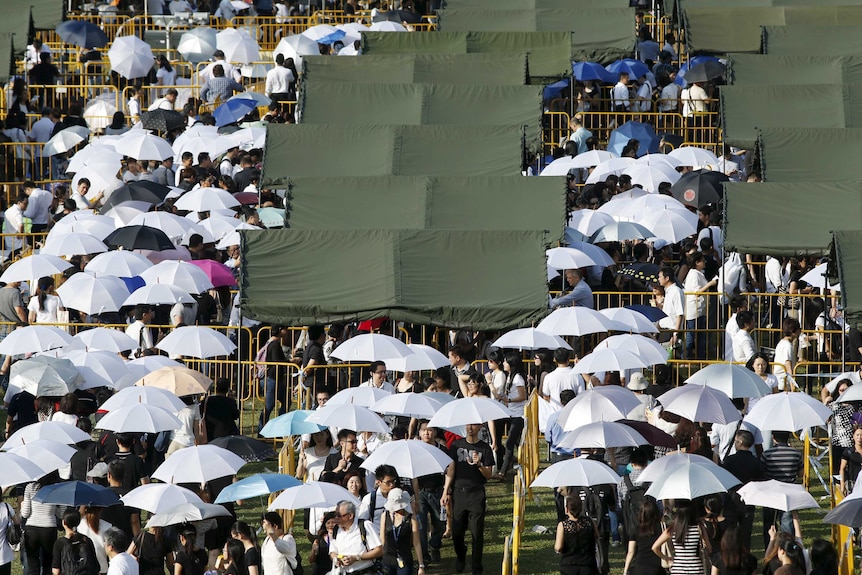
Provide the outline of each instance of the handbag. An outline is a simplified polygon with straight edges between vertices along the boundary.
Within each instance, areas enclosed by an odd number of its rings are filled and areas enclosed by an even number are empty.
[[[23,532],[21,526],[13,521],[14,512],[8,504],[5,504],[9,515],[9,522],[6,528],[6,540],[12,547],[20,544],[23,538]]]
[[[787,308],[793,310],[799,309],[801,301],[800,297],[796,295],[792,296],[788,296],[788,287],[785,285],[781,285],[778,289],[779,296],[778,297],[778,306]]]
[[[671,536],[666,542],[661,545],[660,549],[663,556],[669,557],[673,558],[674,554],[673,536]],[[661,559],[661,564],[664,569],[670,569],[672,562],[665,559]],[[661,525],[663,532],[667,530],[667,526],[665,522],[661,522]]]

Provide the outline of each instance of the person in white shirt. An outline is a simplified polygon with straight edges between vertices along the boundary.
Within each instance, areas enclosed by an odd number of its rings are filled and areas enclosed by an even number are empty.
[[[265,84],[265,94],[276,102],[287,101],[291,99],[289,93],[291,88],[291,84],[296,81],[293,72],[285,66],[285,58],[283,54],[276,55],[276,66],[267,72]]]
[[[284,532],[282,518],[277,512],[266,512],[263,517],[261,525],[265,534],[264,540],[261,546],[261,562],[264,573],[272,575],[292,575],[298,561],[296,543],[292,535]]]
[[[153,348],[155,344],[151,330],[147,325],[153,320],[155,312],[150,306],[138,305],[134,311],[134,315],[135,321],[126,328],[125,333],[130,337],[137,342],[137,348],[133,352],[134,357],[141,357],[144,351]]]
[[[169,88],[163,97],[157,99],[148,107],[148,111],[153,111],[157,109],[175,110],[176,102],[178,95],[178,91],[174,88]]]
[[[761,431],[757,427],[746,421],[740,420],[724,424],[720,424],[714,423],[710,433],[710,441],[717,459],[720,463],[729,455],[736,453],[734,442],[736,435],[739,430],[745,430],[753,434],[756,454],[758,458],[762,455],[763,449],[763,436]],[[735,407],[739,410],[741,415],[744,415],[743,411],[745,406],[745,402],[743,398],[734,398],[732,401]]]
[[[221,65],[223,69],[225,78],[232,78],[237,82],[239,82],[241,78],[240,70],[229,62],[225,60],[225,53],[221,50],[216,50],[213,55],[214,60],[199,72],[199,82],[201,86],[213,77],[213,70],[216,65]]]
[[[372,387],[384,390],[390,393],[395,393],[394,386],[386,380],[386,367],[384,362],[380,361],[376,361],[369,364],[370,379],[362,383],[359,387]]]
[[[104,192],[99,192],[94,198],[90,199],[86,197],[91,185],[89,179],[85,178],[81,178],[78,182],[76,191],[72,194],[72,198],[79,210],[86,210],[90,209],[95,205],[104,197]]]
[[[613,88],[611,93],[612,99],[612,105],[615,112],[627,112],[630,108],[630,94],[628,85],[629,79],[629,75],[626,71],[619,74],[619,80]]]
[[[733,361],[745,363],[756,354],[756,348],[750,332],[754,325],[754,316],[752,312],[745,310],[736,313],[736,320],[739,330],[733,337]]]
[[[702,359],[706,359],[706,335],[703,331],[706,327],[706,296],[702,294],[707,291],[716,284],[717,280],[707,281],[703,271],[706,266],[706,260],[701,252],[696,252],[689,257],[689,270],[686,276],[683,288],[685,292],[686,344],[686,357]]]
[[[363,539],[357,519],[355,505],[349,501],[340,501],[336,508],[336,518],[339,527],[339,531],[330,546],[330,554],[332,559],[339,567],[343,567],[345,573],[360,573],[373,566],[373,560],[383,556],[383,546],[372,523],[367,521],[362,522],[362,527],[365,535]]]
[[[662,307],[662,311],[668,316],[659,320],[659,327],[672,331],[670,342],[671,347],[675,346],[678,342],[680,333],[683,327],[683,323],[685,312],[683,305],[683,294],[682,289],[677,286],[674,279],[674,273],[672,268],[667,267],[660,269],[658,276],[659,284],[665,289],[665,298]]]
[[[637,102],[635,103],[636,111],[645,112],[652,112],[652,98],[653,86],[649,80],[647,74],[643,74],[638,80]]]
[[[112,527],[104,532],[103,537],[105,544],[105,549],[109,562],[107,575],[139,575],[139,568],[137,560],[126,551],[129,547],[131,543],[130,536],[116,527]]]
[[[136,88],[129,86],[127,88],[129,96],[127,103],[128,112],[132,122],[134,124],[140,121],[140,114],[141,110],[140,105],[139,94]]]
[[[34,39],[33,43],[27,46],[24,58],[26,70],[29,72],[35,65],[40,63],[40,55],[43,53],[52,54],[52,50],[39,39]]]
[[[24,213],[28,206],[28,196],[23,192],[19,192],[16,202],[4,212],[3,234],[16,234],[14,235],[7,235],[4,240],[4,250],[3,252],[4,260],[14,255],[22,250],[27,243],[26,238],[22,235],[16,235],[25,233],[24,224]]]
[[[374,478],[375,476],[374,488],[363,497],[358,512],[358,516],[359,520],[371,522],[379,533],[381,518],[384,512],[384,507],[391,489],[399,486],[398,477],[398,473],[396,469],[390,465],[380,465],[375,470]]]
[[[739,295],[735,295],[730,298],[730,306],[733,313],[728,319],[725,327],[724,346],[724,360],[728,362],[734,361],[733,338],[739,331],[739,327],[736,320],[738,312],[748,310],[748,299]],[[723,305],[727,301],[722,301]],[[720,279],[718,284],[721,285]]]
[[[187,406],[177,413],[177,418],[181,421],[182,425],[179,429],[173,431],[170,444],[165,454],[166,458],[170,457],[175,452],[184,448],[206,443],[206,429],[201,423],[201,416],[199,406],[196,399],[192,396],[184,396],[180,398]]]
[[[574,373],[569,363],[571,359],[571,351],[564,348],[559,348],[554,351],[554,361],[556,364],[556,369],[546,375],[542,383],[541,396],[553,404],[561,408],[562,404],[560,398],[560,394],[563,390],[568,389],[580,394],[583,390],[583,380],[579,375]]]

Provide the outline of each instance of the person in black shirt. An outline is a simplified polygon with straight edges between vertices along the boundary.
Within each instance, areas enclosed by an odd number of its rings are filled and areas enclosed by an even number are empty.
[[[132,538],[137,537],[141,529],[141,517],[140,510],[123,505],[113,505],[105,508],[102,513],[102,518],[115,527],[123,531]],[[125,466],[122,461],[114,460],[108,466],[108,480],[111,491],[112,489],[120,498],[131,490],[123,487],[124,476],[125,472]]]
[[[323,345],[326,338],[325,330],[323,326],[316,325],[308,327],[308,338],[309,342],[304,351],[302,361],[302,367],[305,377],[302,384],[307,388],[311,387],[315,394],[318,390],[325,390],[329,391],[326,385],[326,369],[322,368],[327,364],[323,350]],[[315,368],[305,372],[309,367]]]
[[[490,479],[494,462],[494,455],[490,445],[478,438],[481,424],[467,424],[466,429],[466,437],[454,441],[450,447],[449,454],[453,461],[447,469],[443,494],[440,501],[441,507],[448,506],[451,497],[452,503],[452,537],[456,555],[456,571],[462,572],[466,564],[467,547],[465,541],[465,535],[469,526],[472,538],[472,574],[478,575],[483,573],[482,561],[484,537],[484,522],[486,507],[485,483]]]
[[[116,438],[117,450],[112,458],[107,458],[106,462],[110,464],[113,460],[122,462],[124,466],[124,470],[122,482],[122,487],[128,490],[134,489],[142,484],[149,482],[149,473],[146,464],[142,458],[133,452],[133,448],[135,443],[135,439],[133,435],[125,433],[117,433]]]
[[[338,431],[339,451],[331,454],[327,457],[324,463],[324,472],[332,472],[337,479],[336,483],[341,484],[349,471],[359,469],[364,460],[356,454],[357,442],[356,432],[348,429],[342,429]]]
[[[7,410],[7,416],[5,430],[5,439],[12,435],[15,431],[38,421],[35,404],[36,398],[28,392],[22,391],[12,397]]]
[[[446,525],[440,516],[441,509],[440,504],[446,477],[442,474],[432,474],[417,478],[419,511],[418,518],[420,525],[420,540],[425,564],[440,561],[440,550],[442,546],[442,538]],[[436,440],[437,428],[429,427],[427,419],[419,423],[419,439],[424,442],[437,447],[445,452],[445,447]]]
[[[738,479],[743,485],[752,481],[764,480],[763,468],[761,462],[751,451],[754,441],[754,435],[748,430],[742,429],[736,432],[734,443],[736,449],[735,453],[724,458],[721,465]],[[750,548],[754,517],[754,506],[745,505],[738,494],[738,487],[730,489],[724,512],[725,517],[732,522],[738,522],[740,529],[740,536],[745,545]]]
[[[277,401],[281,404],[277,414],[282,415],[286,413],[288,406],[288,381],[286,367],[287,359],[284,353],[283,347],[287,342],[289,331],[286,326],[274,326],[271,331],[272,335],[266,345],[265,362],[267,363],[265,381],[265,402],[264,409],[261,413],[258,432],[266,424]]]
[[[208,556],[205,550],[195,547],[195,543],[197,536],[197,531],[194,525],[186,523],[182,527],[179,536],[181,547],[176,553],[174,575],[203,575],[207,569],[208,560]],[[179,570],[175,569],[178,565]]]
[[[236,422],[240,416],[236,400],[227,396],[230,390],[230,381],[226,378],[219,378],[215,384],[215,395],[210,395],[204,400],[202,410],[207,433],[207,438],[211,441],[218,438],[233,435],[239,435],[239,430]]]

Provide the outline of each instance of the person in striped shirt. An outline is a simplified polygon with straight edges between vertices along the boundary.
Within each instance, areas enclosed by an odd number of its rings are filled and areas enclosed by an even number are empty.
[[[792,447],[788,444],[790,433],[786,431],[772,431],[773,447],[763,453],[762,462],[766,479],[773,479],[787,483],[795,483],[803,467],[803,455],[799,450]],[[777,520],[777,511],[764,507],[763,512],[763,527],[764,547],[769,543],[769,529]],[[793,533],[792,513],[786,512],[780,516],[781,530]]]

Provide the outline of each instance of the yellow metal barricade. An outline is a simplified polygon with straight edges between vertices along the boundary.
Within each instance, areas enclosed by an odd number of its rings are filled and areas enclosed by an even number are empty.
[[[514,481],[513,492],[513,510],[512,529],[507,541],[506,550],[511,549],[510,553],[505,553],[502,568],[502,573],[516,575],[519,571],[519,550],[521,538],[525,523],[525,506],[526,500],[532,493],[529,487],[538,475],[540,459],[538,451],[539,439],[539,432],[538,421],[539,413],[538,404],[539,398],[537,394],[533,392],[524,407],[525,427],[518,450],[518,464]]]
[[[854,553],[853,544],[854,532],[852,528],[844,525],[832,525],[832,544],[838,552],[839,558],[839,575],[852,575],[855,573],[854,562]],[[844,498],[838,489],[833,490],[832,505],[833,508],[839,504]]]
[[[570,132],[569,124],[570,120],[569,114],[565,112],[545,112],[543,124],[543,142],[546,153],[552,154],[555,148],[559,147],[561,142],[569,136]]]

